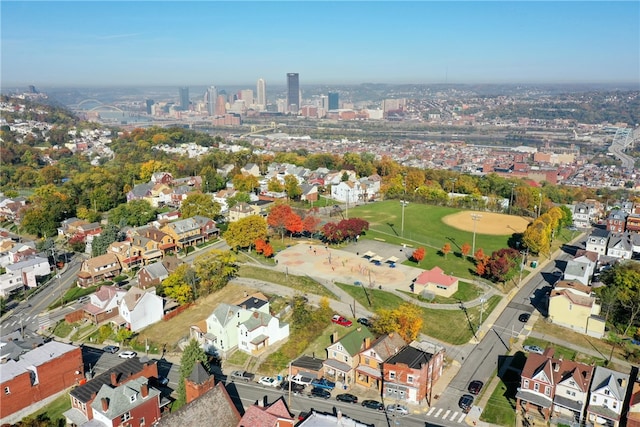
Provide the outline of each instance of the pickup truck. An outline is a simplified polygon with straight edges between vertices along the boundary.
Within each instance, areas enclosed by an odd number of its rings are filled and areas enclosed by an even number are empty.
[[[311,384],[314,379],[313,377],[310,377],[299,374],[292,376],[291,381],[294,383],[306,386],[307,385]]]
[[[255,374],[249,372],[243,371],[233,371],[230,376],[231,380],[239,380],[247,382],[253,381]]]
[[[335,387],[335,383],[324,378],[320,378],[322,379],[314,379],[311,383],[312,387],[325,389],[328,390],[333,390]]]

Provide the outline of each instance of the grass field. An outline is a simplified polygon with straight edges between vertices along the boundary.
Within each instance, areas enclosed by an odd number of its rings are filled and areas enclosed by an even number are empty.
[[[335,299],[337,297],[322,285],[315,281],[307,277],[301,276],[296,276],[291,274],[287,275],[281,272],[269,269],[256,267],[251,265],[242,265],[238,272],[238,276],[241,277],[256,279],[283,285],[299,291],[302,293],[310,293]]]
[[[486,405],[480,417],[481,421],[503,426],[510,426],[515,425],[515,408],[516,400],[515,396],[520,383],[520,376],[512,370],[506,371],[497,387],[495,388]]]

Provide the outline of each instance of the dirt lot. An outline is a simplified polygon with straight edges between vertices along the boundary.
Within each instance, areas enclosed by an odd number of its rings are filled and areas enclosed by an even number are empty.
[[[510,235],[516,232],[520,233],[524,231],[529,224],[529,220],[523,217],[489,212],[484,212],[478,213],[481,217],[478,221],[473,221],[471,214],[478,212],[466,211],[461,212],[443,217],[442,221],[449,226],[470,232],[474,231],[474,222],[476,222],[476,230],[479,234],[498,235]]]
[[[160,344],[166,343],[169,348],[173,347],[183,337],[188,336],[190,326],[207,318],[218,304],[222,302],[231,303],[236,301],[243,296],[244,291],[251,292],[244,286],[240,286],[232,284],[228,284],[225,288],[200,300],[193,306],[168,321],[162,321],[147,328],[140,334],[140,339],[144,340],[146,338],[153,342]]]

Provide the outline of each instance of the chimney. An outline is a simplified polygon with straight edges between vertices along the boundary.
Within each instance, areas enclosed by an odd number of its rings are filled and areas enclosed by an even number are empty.
[[[268,396],[264,395],[261,399],[258,399],[257,403],[258,407],[265,408],[268,406]]]
[[[143,383],[140,390],[142,398],[144,398],[148,397],[149,391],[148,387],[148,383]]]
[[[365,349],[367,349],[371,346],[371,342],[370,337],[366,337],[364,341],[365,347]]]
[[[118,385],[117,379],[117,375],[116,372],[112,372],[111,375],[111,385],[115,387],[116,386]]]
[[[337,331],[331,334],[331,342],[332,344],[337,342],[338,340],[338,333]]]
[[[103,398],[101,399],[102,407],[103,412],[104,412],[108,411],[109,407],[109,402],[107,398]]]

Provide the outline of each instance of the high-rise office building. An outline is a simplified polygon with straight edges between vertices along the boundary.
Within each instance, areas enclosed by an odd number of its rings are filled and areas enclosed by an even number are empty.
[[[189,103],[190,105],[189,96],[189,91],[188,87],[181,87],[183,88],[179,88],[179,92],[180,108],[184,111],[190,110],[189,109]]]
[[[266,83],[264,79],[260,78],[257,82],[257,103],[259,106],[260,110],[265,110],[267,104],[266,97]]]
[[[244,89],[239,91],[239,99],[242,100],[247,108],[254,104],[254,99],[253,90],[249,89]]]
[[[216,114],[216,105],[218,96],[218,92],[216,86],[210,86],[205,93],[204,100],[208,116],[212,116]]]
[[[287,73],[287,111],[296,115],[300,106],[300,100],[299,77],[299,73]]]
[[[154,104],[155,103],[154,100],[150,99],[147,99],[146,102],[146,113],[150,115],[152,114],[152,107]]]
[[[339,94],[335,92],[329,92],[328,95],[328,109],[331,110],[338,110],[339,108]]]

